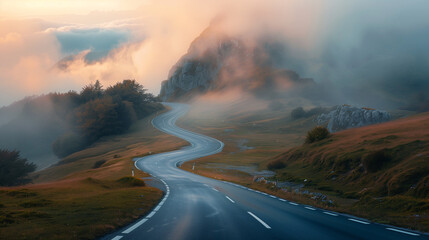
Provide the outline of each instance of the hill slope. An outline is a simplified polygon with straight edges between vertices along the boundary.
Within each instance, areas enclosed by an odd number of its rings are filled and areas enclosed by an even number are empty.
[[[273,158],[268,165],[275,169],[277,180],[283,181],[302,182],[306,179],[306,188],[319,190],[331,195],[358,200],[346,211],[356,213],[368,217],[402,225],[428,230],[429,218],[429,112],[389,122],[339,132],[324,140],[310,144],[306,144],[291,149]]]
[[[370,192],[378,196],[402,194],[406,194],[421,198],[429,197],[429,189],[427,185],[429,181],[429,127],[429,112],[415,116],[386,123],[348,130],[336,133],[332,137],[319,142],[300,146],[275,157],[273,161],[282,161],[287,167],[277,170],[282,173],[297,175],[303,175],[295,171],[287,170],[299,165],[304,167],[305,171],[317,173],[318,181],[342,185],[347,183],[347,188],[352,188],[355,193],[363,194],[365,192]]]

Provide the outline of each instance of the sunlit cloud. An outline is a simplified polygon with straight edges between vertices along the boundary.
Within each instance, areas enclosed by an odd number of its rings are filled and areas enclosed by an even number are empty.
[[[252,0],[222,1],[162,0],[141,1],[137,0],[93,0],[89,1],[51,0],[40,1],[32,0],[2,1],[0,7],[0,106],[29,95],[58,91],[78,90],[84,85],[99,80],[106,86],[126,78],[135,79],[155,94],[159,93],[161,81],[167,79],[169,70],[187,51],[193,40],[216,18],[222,17],[227,19],[221,30],[225,34],[246,39],[249,44],[256,39],[265,38],[270,41],[278,43],[280,47],[271,49],[275,67],[294,70],[302,76],[312,78],[319,83],[330,82],[335,90],[350,97],[356,89],[366,89],[370,86],[374,101],[381,96],[390,101],[396,101],[392,94],[405,85],[408,93],[414,91],[413,85],[423,89],[427,88],[424,70],[419,76],[411,74],[407,84],[403,79],[410,66],[425,67],[427,47],[424,43],[428,38],[425,32],[429,24],[426,12],[428,1],[416,0],[412,4],[383,0],[375,2],[368,0],[348,2],[337,0],[280,0],[260,1]],[[406,66],[394,81],[390,90],[388,69],[398,69],[398,66]],[[405,57],[412,52],[415,57]]]

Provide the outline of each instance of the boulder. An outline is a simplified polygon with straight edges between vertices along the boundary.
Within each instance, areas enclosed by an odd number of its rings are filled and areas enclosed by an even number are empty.
[[[351,128],[364,126],[388,121],[392,118],[389,113],[385,111],[367,108],[360,108],[347,105],[340,105],[334,110],[328,113],[319,115],[316,119],[317,125],[327,125],[328,130],[331,132],[335,132]]]

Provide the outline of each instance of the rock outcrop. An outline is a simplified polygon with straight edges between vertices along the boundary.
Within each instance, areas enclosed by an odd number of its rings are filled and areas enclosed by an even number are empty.
[[[341,105],[334,110],[328,113],[319,115],[316,119],[318,125],[327,125],[328,130],[331,132],[335,132],[351,128],[364,126],[388,121],[392,118],[389,113],[385,111],[378,110],[367,108],[362,108],[354,107],[347,105]]]
[[[216,87],[215,81],[218,77],[221,69],[226,59],[233,54],[237,54],[241,49],[240,44],[238,41],[226,38],[227,37],[211,32],[209,28],[201,34],[198,38],[193,41],[186,55],[183,56],[172,68],[169,73],[168,77],[169,78],[162,83],[160,95],[163,100],[176,99],[193,92],[203,92]]]
[[[272,97],[276,91],[280,92],[295,86],[305,86],[315,84],[312,79],[301,78],[296,72],[289,70],[276,68],[273,64],[266,48],[268,44],[264,42],[250,41],[246,39],[237,38],[227,35],[214,24],[209,27],[197,38],[192,42],[188,51],[172,68],[169,73],[168,79],[162,82],[160,96],[163,101],[186,99],[196,95],[210,91],[220,91],[235,88],[260,96],[265,95]]]

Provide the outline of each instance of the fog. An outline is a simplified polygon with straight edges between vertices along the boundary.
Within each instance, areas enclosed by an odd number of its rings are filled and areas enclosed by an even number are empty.
[[[100,80],[105,87],[124,79],[136,79],[153,93],[158,94],[161,82],[167,79],[169,70],[187,51],[192,41],[212,23],[221,19],[218,32],[241,40],[251,49],[258,49],[265,64],[272,68],[293,70],[303,78],[311,78],[317,85],[316,92],[296,91],[287,95],[294,97],[288,102],[317,105],[318,100],[334,105],[345,103],[384,109],[403,108],[414,110],[429,110],[429,17],[427,13],[429,2],[422,0],[407,2],[396,0],[373,1],[369,0],[352,1],[328,0],[281,0],[259,1],[254,0],[220,1],[165,0],[157,1],[93,1],[82,13],[82,8],[69,3],[61,7],[65,0],[35,2],[31,9],[22,1],[9,1],[0,10],[0,107],[8,105],[27,96],[81,89],[85,85]],[[1,147],[19,145],[12,136],[23,133],[20,129],[31,135],[42,136],[35,129],[43,129],[36,120],[33,125],[18,121],[11,123],[13,113],[19,116],[20,112],[0,111],[0,128],[11,133],[2,135]],[[225,93],[223,100],[242,103],[246,101],[248,106],[264,108],[270,104],[270,99],[253,103],[254,97],[243,92],[245,81],[231,89],[224,89]],[[244,79],[254,70],[254,59],[247,63],[229,61],[230,66],[237,66],[232,76],[240,76]],[[202,102],[218,102],[219,97],[213,94],[200,98]],[[56,118],[47,115],[40,123]],[[232,75],[224,75],[221,81],[227,81]],[[7,127],[19,123],[28,127]],[[288,92],[290,82],[281,91]],[[52,130],[53,136],[64,130]],[[39,113],[50,112],[41,108]]]
[[[317,84],[318,95],[326,95],[330,104],[339,104],[346,103],[361,106],[368,106],[385,109],[406,108],[413,110],[429,110],[429,64],[428,60],[429,18],[425,11],[429,4],[423,1],[416,1],[411,4],[398,1],[361,1],[357,2],[329,1],[306,1],[271,1],[270,4],[255,3],[244,6],[237,3],[237,8],[232,7],[222,15],[223,21],[222,27],[224,32],[243,41],[248,45],[257,45],[253,49],[262,50],[265,59],[273,67],[295,70],[301,77],[312,78]],[[235,69],[248,73],[251,65],[240,62]]]
[[[218,16],[228,19],[222,29],[229,35],[240,36],[249,40],[265,38],[274,44],[269,56],[276,66],[294,70],[303,77],[313,78],[317,83],[328,84],[334,88],[338,101],[386,108],[406,105],[426,94],[429,88],[428,81],[428,30],[429,18],[425,11],[429,6],[429,2],[418,0],[408,4],[398,0],[390,1],[358,1],[346,2],[337,0],[319,1],[298,0],[284,1],[277,0],[265,1],[228,1],[198,2],[187,0],[149,1],[143,4],[138,1],[127,1],[122,4],[107,0],[88,5],[87,13],[81,13],[71,6],[67,11],[63,8],[48,14],[48,7],[60,6],[47,1],[26,14],[32,18],[22,16],[28,7],[18,1],[10,6],[11,12],[3,10],[5,17],[0,20],[0,50],[4,53],[0,57],[0,105],[6,105],[25,96],[55,91],[78,90],[82,85],[99,80],[105,85],[127,78],[134,78],[154,93],[158,93],[161,81],[166,79],[169,69],[186,51],[192,41]],[[102,10],[96,9],[104,5]]]
[[[28,98],[15,103],[8,107],[0,108],[0,149],[16,150],[20,151],[21,156],[36,164],[38,169],[42,169],[56,163],[59,159],[53,154],[52,147],[52,143],[69,128],[68,123],[62,118],[55,113],[54,106],[49,97],[41,97],[37,98]]]

